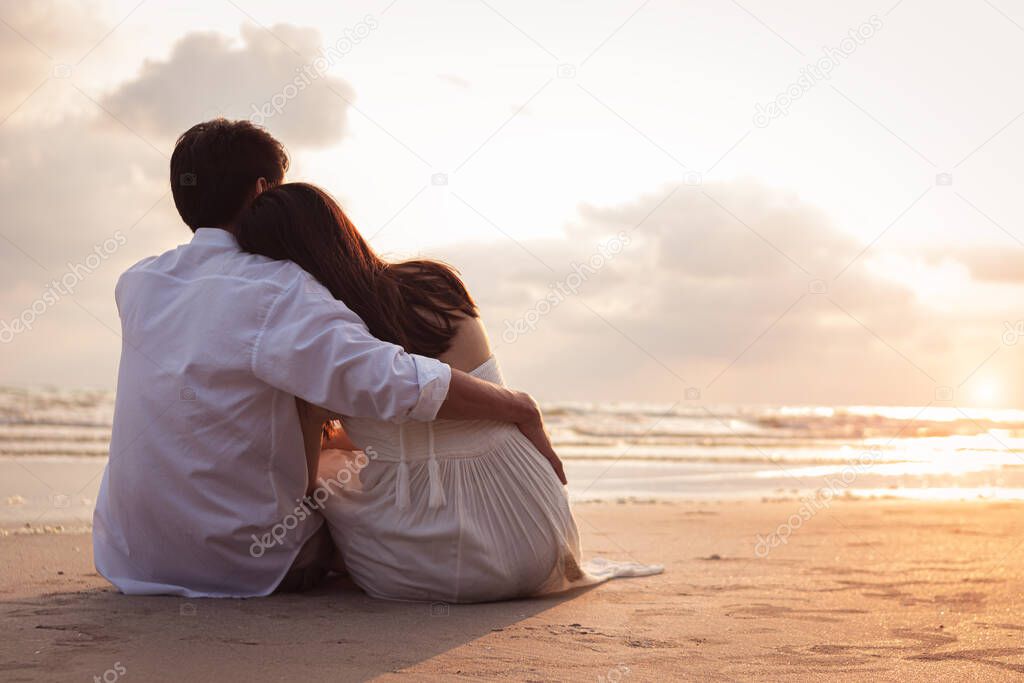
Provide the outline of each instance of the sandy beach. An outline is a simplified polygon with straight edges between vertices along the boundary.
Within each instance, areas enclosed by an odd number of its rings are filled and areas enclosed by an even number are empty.
[[[546,681],[771,680],[1018,680],[1024,673],[1022,599],[1024,550],[1017,523],[1023,507],[1014,503],[933,503],[839,500],[793,529],[786,542],[758,557],[757,541],[798,512],[799,501],[699,503],[594,503],[575,506],[587,554],[665,563],[667,573],[653,578],[621,580],[571,595],[484,605],[404,604],[371,600],[341,580],[307,595],[220,601],[117,595],[93,570],[90,535],[81,532],[35,533],[14,529],[0,539],[0,677],[8,681],[97,680],[436,680],[440,678]]]

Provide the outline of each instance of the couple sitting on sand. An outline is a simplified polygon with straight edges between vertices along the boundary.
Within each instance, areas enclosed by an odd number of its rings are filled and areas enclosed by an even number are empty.
[[[433,260],[388,262],[378,257],[332,197],[311,184],[283,182],[289,159],[279,141],[248,122],[219,119],[196,125],[179,138],[170,161],[170,178],[175,206],[195,235],[189,243],[136,264],[121,276],[115,291],[123,337],[109,462],[103,477],[93,520],[96,569],[123,593],[242,598],[311,588],[331,571],[344,571],[370,595],[393,600],[475,602],[530,596],[599,582],[614,576],[655,574],[661,567],[602,561],[581,562],[578,532],[565,494],[563,468],[545,433],[540,411],[528,395],[505,388],[474,303],[455,271]]]

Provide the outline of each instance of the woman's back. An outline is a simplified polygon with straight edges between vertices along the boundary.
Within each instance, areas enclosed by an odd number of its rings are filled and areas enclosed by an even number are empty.
[[[369,594],[386,599],[458,602],[490,601],[536,594],[566,588],[566,579],[579,580],[579,538],[564,491],[547,462],[514,426],[496,422],[439,420],[434,422],[397,424],[365,419],[345,419],[344,424],[351,440],[365,452],[364,467],[326,502],[324,513],[351,577]],[[488,381],[502,381],[496,361],[492,356],[471,373]]]

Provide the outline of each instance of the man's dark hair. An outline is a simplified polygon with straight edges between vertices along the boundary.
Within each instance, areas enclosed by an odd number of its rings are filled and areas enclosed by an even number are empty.
[[[219,118],[195,125],[178,138],[170,162],[170,180],[175,205],[184,222],[194,231],[201,227],[223,227],[231,224],[250,199],[257,180],[262,176],[272,187],[282,182],[289,163],[288,157],[282,145],[266,131],[245,120],[233,121]]]

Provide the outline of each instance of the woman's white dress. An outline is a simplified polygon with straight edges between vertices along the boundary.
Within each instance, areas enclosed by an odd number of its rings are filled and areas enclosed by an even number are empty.
[[[590,585],[618,576],[643,576],[662,572],[661,566],[599,560],[582,563],[579,535],[565,491],[548,462],[513,425],[498,422],[438,420],[431,423],[408,422],[402,425],[374,420],[345,418],[342,422],[349,437],[366,455],[340,465],[349,472],[332,482],[324,478],[332,494],[322,509],[353,581],[369,594],[382,599],[460,603],[490,601],[537,595]],[[495,383],[504,383],[493,356],[470,374]]]

